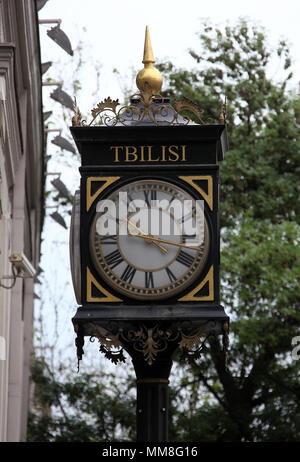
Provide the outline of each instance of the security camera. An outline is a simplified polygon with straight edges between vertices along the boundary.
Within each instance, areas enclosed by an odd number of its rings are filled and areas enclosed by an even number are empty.
[[[17,271],[17,277],[28,278],[34,278],[36,275],[36,271],[30,262],[27,258],[22,251],[18,252],[14,252],[9,256],[9,260]]]

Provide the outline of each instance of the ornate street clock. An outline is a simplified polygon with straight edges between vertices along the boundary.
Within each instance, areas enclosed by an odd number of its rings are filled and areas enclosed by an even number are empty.
[[[154,61],[148,31],[145,39],[144,68],[137,76],[137,83],[140,93],[132,97],[129,105],[119,109],[118,101],[107,98],[92,110],[92,120],[90,124],[85,123],[76,105],[71,131],[81,156],[81,184],[74,200],[70,246],[72,275],[76,297],[79,307],[73,321],[78,336],[79,354],[84,335],[97,336],[107,357],[112,357],[111,346],[130,344],[144,353],[150,365],[166,338],[176,338],[182,348],[194,347],[204,335],[227,333],[228,318],[220,304],[219,291],[219,164],[227,148],[227,137],[223,109],[220,123],[215,125],[202,123],[199,107],[187,100],[171,103],[168,99],[157,95],[162,83],[161,76],[153,66]],[[184,114],[189,110],[200,123],[193,122]],[[153,350],[146,354],[150,342]]]
[[[100,319],[168,319],[173,316],[177,319],[197,318],[201,314],[209,315],[211,319],[226,317],[219,301],[219,182],[218,163],[222,158],[226,142],[225,125],[141,125],[96,126],[73,126],[71,130],[82,157],[80,198],[77,192],[73,213],[73,228],[71,243],[71,257],[74,285],[78,302],[83,305],[77,314],[85,316],[87,309],[92,310],[91,316]],[[115,230],[107,235],[99,233],[97,224],[106,211],[99,211],[99,203],[111,202],[115,210]],[[149,214],[150,204],[152,217],[146,230],[141,224],[144,215]],[[117,214],[121,206],[127,207],[127,215],[121,219]],[[139,201],[145,204],[144,208],[129,209],[131,204]],[[193,222],[194,233],[186,232],[185,226]],[[171,230],[159,229],[166,222]],[[122,194],[126,199],[126,203],[120,204]],[[126,223],[127,235],[121,232]],[[80,239],[78,227],[78,216],[80,216]],[[177,156],[166,156],[169,150]],[[197,206],[200,202],[202,206],[199,214]],[[165,103],[153,102],[158,106]],[[150,224],[154,230],[148,229]]]
[[[79,306],[72,320],[77,334],[76,343],[78,360],[82,359],[84,336],[97,337],[100,343],[100,351],[113,362],[124,361],[123,349],[131,356],[137,379],[137,441],[167,441],[168,380],[174,352],[178,349],[186,355],[198,358],[207,336],[223,334],[223,346],[226,357],[228,341],[228,318],[220,302],[219,290],[220,278],[219,187],[219,165],[227,148],[225,109],[222,105],[220,123],[212,125],[203,123],[199,107],[187,100],[176,101],[171,105],[169,99],[158,95],[162,82],[161,74],[153,67],[154,60],[148,32],[146,28],[143,68],[138,74],[137,83],[140,93],[131,97],[129,105],[119,108],[118,100],[107,98],[92,110],[92,121],[87,125],[76,105],[71,131],[81,156],[81,177],[80,190],[75,193],[71,224],[70,243],[71,270],[76,298]],[[190,111],[199,123],[192,122],[185,112]]]

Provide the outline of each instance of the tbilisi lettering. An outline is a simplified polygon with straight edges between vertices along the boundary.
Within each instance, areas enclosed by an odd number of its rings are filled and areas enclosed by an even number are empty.
[[[110,146],[109,149],[113,151],[114,157],[114,162],[186,162],[186,145],[171,145],[167,146],[163,145],[154,147],[150,145],[144,145],[146,146],[139,145],[141,146]]]

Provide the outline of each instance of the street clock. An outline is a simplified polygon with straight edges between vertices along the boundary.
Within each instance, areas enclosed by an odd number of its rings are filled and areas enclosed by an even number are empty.
[[[226,149],[226,129],[224,124],[214,125],[156,125],[144,124],[127,126],[118,124],[114,126],[75,126],[70,129],[82,158],[81,172],[81,186],[74,202],[71,238],[71,257],[74,285],[78,303],[83,307],[78,310],[79,318],[91,310],[90,318],[105,319],[171,319],[187,319],[208,316],[212,319],[226,319],[219,297],[219,164]],[[113,228],[107,233],[99,231],[99,224],[105,216]],[[168,105],[159,101],[151,103],[153,106]],[[110,217],[106,202],[112,209]]]
[[[153,66],[154,61],[149,37],[146,32],[144,59],[144,69],[137,74],[138,94],[132,96],[128,105],[121,108],[118,101],[107,98],[92,109],[92,121],[88,124],[83,118],[77,105],[70,129],[81,157],[80,176],[80,189],[75,195],[71,224],[70,251],[72,276],[76,298],[79,306],[73,322],[82,344],[84,336],[97,336],[109,357],[112,343],[123,345],[120,338],[130,331],[130,339],[137,339],[142,328],[149,332],[148,325],[167,322],[172,332],[181,332],[181,346],[195,345],[202,336],[227,332],[228,318],[220,301],[219,165],[227,148],[227,140],[224,106],[218,124],[204,124],[198,106],[186,99],[173,102],[157,94],[161,85],[161,76]],[[186,115],[188,110],[193,116],[193,121]],[[157,328],[160,333],[165,329]]]
[[[169,99],[158,95],[162,82],[161,74],[153,67],[154,60],[147,28],[142,70],[137,75],[138,94],[132,96],[128,105],[120,107],[118,100],[107,98],[92,110],[91,123],[84,121],[77,105],[70,129],[81,157],[80,176],[80,189],[75,193],[72,213],[70,239],[71,272],[78,309],[72,320],[77,337],[76,342],[78,360],[82,359],[85,337],[98,338],[101,352],[114,363],[124,360],[123,349],[131,356],[137,379],[137,441],[167,441],[168,378],[171,370],[173,353],[178,349],[185,355],[198,359],[207,336],[222,334],[225,359],[228,347],[228,318],[220,301],[219,165],[227,149],[227,140],[224,105],[221,106],[220,122],[216,124],[204,123],[198,106],[186,99],[170,103]],[[193,114],[193,122],[187,115],[187,111]]]

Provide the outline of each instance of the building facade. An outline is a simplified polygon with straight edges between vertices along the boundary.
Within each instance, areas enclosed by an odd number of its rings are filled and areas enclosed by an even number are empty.
[[[43,218],[43,191],[44,183],[43,164],[44,142],[42,108],[42,92],[38,20],[35,0],[0,0],[0,280],[0,441],[5,442],[24,441],[26,437],[26,429],[29,399],[29,383],[33,328],[34,279],[17,277],[12,288],[8,288],[14,280],[4,278],[12,274],[12,265],[9,261],[9,254],[22,251],[34,267],[37,268],[40,256],[40,241]]]

